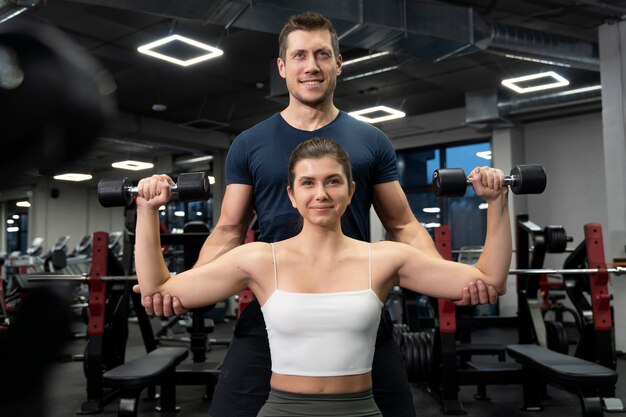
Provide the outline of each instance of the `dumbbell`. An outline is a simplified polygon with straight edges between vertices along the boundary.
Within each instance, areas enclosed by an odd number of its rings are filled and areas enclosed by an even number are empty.
[[[547,181],[545,170],[542,165],[518,165],[512,169],[509,176],[505,176],[504,181],[505,185],[510,186],[512,192],[516,194],[541,194],[545,189]],[[459,197],[464,196],[468,185],[472,183],[472,178],[467,176],[462,168],[450,168],[444,169],[434,170],[432,181],[433,191],[436,197]]]
[[[129,206],[138,194],[138,188],[132,185],[128,177],[121,180],[110,180],[104,179],[100,180],[97,190],[98,197],[100,204],[104,207],[118,207]],[[185,173],[179,174],[176,184],[171,185],[172,197],[185,201],[192,201],[207,200],[210,195],[210,189],[208,179],[204,172],[196,172],[192,173]]]

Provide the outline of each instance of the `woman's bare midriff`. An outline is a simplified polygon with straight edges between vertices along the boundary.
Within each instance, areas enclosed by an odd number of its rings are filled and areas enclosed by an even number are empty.
[[[372,388],[371,371],[363,374],[343,376],[321,377],[296,376],[273,373],[271,377],[270,385],[274,389],[287,392],[307,394],[341,394],[362,392]]]

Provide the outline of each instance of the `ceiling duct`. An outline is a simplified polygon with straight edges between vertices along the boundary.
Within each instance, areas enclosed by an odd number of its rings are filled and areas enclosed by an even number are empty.
[[[467,93],[465,102],[466,114],[466,123],[473,125],[508,123],[508,117],[529,113],[561,108],[567,106],[579,105],[601,101],[601,88],[599,84],[563,91],[547,93],[525,97],[516,98],[509,100],[499,100],[496,90],[487,90]]]
[[[590,42],[535,30],[496,23],[487,21],[475,14],[474,38],[476,46],[484,50],[520,59],[536,60],[541,62],[595,71],[599,71],[599,53],[597,43]]]
[[[289,16],[304,10],[315,10],[333,19],[342,44],[374,51],[388,51],[400,55],[407,55],[436,61],[457,55],[464,55],[482,50],[525,58],[536,58],[562,65],[594,70],[599,70],[597,43],[525,28],[490,22],[469,8],[431,0],[301,0],[297,2],[290,0],[193,0],[182,2],[143,0],[72,0],[81,3],[125,9],[176,18],[183,18],[222,26],[226,28],[235,27],[278,34]]]

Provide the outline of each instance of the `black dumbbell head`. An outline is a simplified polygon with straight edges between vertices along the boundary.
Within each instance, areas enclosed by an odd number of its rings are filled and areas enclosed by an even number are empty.
[[[436,197],[460,197],[465,195],[467,187],[467,176],[462,168],[448,168],[446,169],[441,169],[434,171],[432,181],[433,191]]]
[[[178,176],[176,186],[179,199],[186,201],[195,201],[208,200],[210,193],[210,189],[207,176],[202,172],[196,172],[192,173],[183,173]]]
[[[518,165],[512,169],[510,175],[516,178],[514,182],[510,187],[512,192],[516,194],[540,194],[545,190],[547,182],[546,174],[542,165]]]
[[[97,192],[100,204],[104,207],[122,207],[129,206],[132,201],[132,197],[129,191],[131,184],[128,178],[124,178],[123,180],[109,180],[103,179],[98,183]]]

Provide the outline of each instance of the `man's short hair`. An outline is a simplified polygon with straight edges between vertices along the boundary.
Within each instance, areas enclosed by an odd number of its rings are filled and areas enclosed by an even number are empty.
[[[338,43],[337,34],[330,20],[319,13],[311,12],[304,12],[299,14],[291,16],[288,21],[283,27],[279,36],[279,57],[284,61],[286,56],[287,42],[287,38],[289,34],[297,30],[311,31],[316,30],[328,30],[331,36],[332,49],[336,59],[340,54]]]

